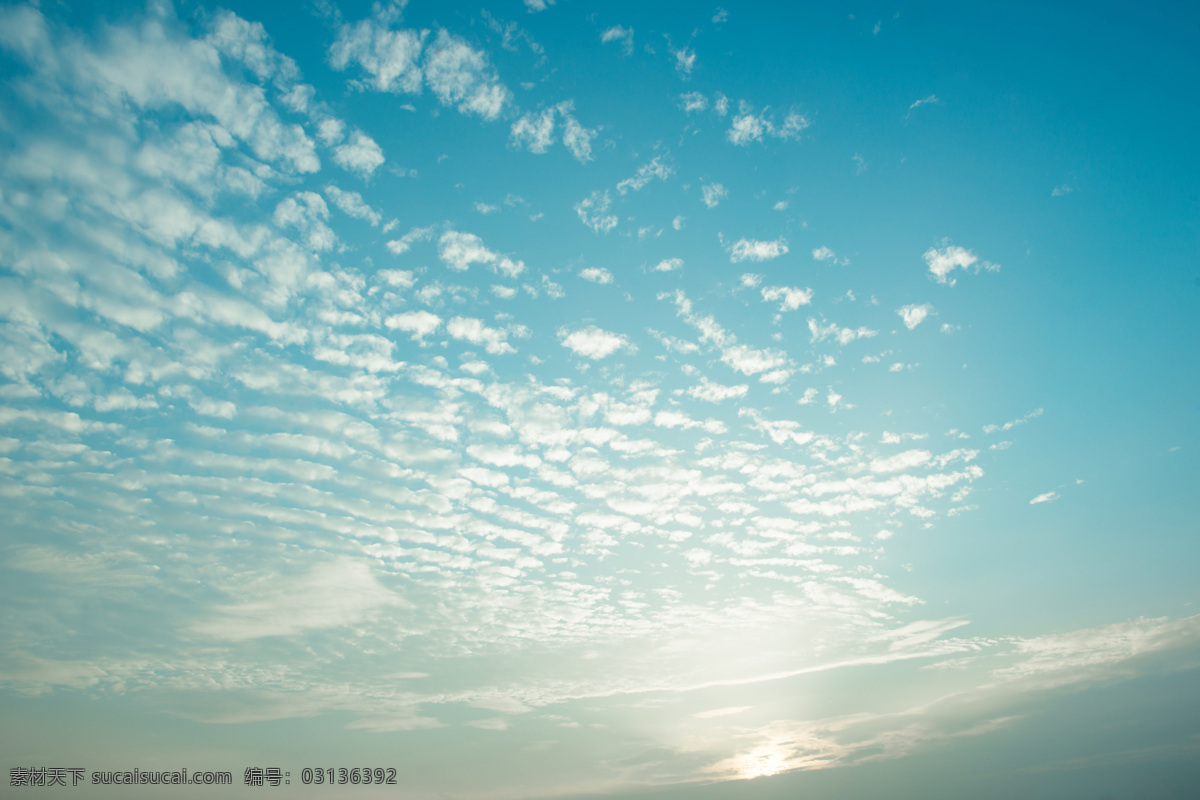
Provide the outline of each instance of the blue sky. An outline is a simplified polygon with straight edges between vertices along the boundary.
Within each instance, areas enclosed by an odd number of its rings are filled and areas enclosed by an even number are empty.
[[[360,797],[894,796],[898,785],[929,796],[1173,797],[1197,784],[1197,607],[1200,305],[1196,14],[1131,6],[927,5],[796,7],[551,2],[373,4],[319,3],[6,5],[0,8],[0,432],[3,766],[241,770],[355,765],[398,768],[398,788],[355,787]]]

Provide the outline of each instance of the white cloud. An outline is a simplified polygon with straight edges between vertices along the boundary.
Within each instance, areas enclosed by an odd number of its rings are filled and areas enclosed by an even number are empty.
[[[425,79],[430,88],[444,106],[456,106],[462,113],[473,113],[489,120],[496,119],[511,101],[511,93],[500,81],[484,53],[472,48],[464,39],[441,29],[435,40],[428,48],[424,64]]]
[[[621,42],[626,55],[632,55],[634,44],[634,29],[616,25],[606,29],[601,35],[601,43]]]
[[[734,144],[743,146],[752,142],[761,140],[765,131],[765,124],[757,117],[751,114],[735,116],[726,137]]]
[[[819,261],[836,260],[836,254],[829,248],[825,246],[821,246],[812,250],[812,255],[815,260]]]
[[[737,371],[747,375],[759,375],[759,381],[766,383],[784,383],[791,377],[792,369],[786,353],[770,349],[761,349],[739,344],[735,336],[722,328],[711,316],[700,316],[693,313],[691,303],[680,289],[673,293],[659,294],[660,299],[673,298],[679,315],[686,321],[701,332],[701,341],[720,348],[722,361]],[[669,337],[660,337],[670,348]],[[688,352],[695,346],[688,342]]]
[[[660,158],[656,157],[649,162],[641,166],[633,177],[621,180],[616,187],[621,194],[625,194],[630,190],[639,191],[652,180],[656,178],[664,181],[674,173],[672,168],[662,163]]]
[[[979,259],[969,250],[959,246],[947,245],[941,249],[931,248],[924,253],[923,257],[928,266],[929,272],[933,275],[937,282],[945,285],[954,286],[957,280],[949,275],[956,269],[970,270],[977,273],[981,268],[990,271],[996,271],[1000,270],[1000,265],[985,262],[979,263]]]
[[[932,454],[925,450],[914,449],[890,456],[873,459],[870,464],[871,471],[877,473],[889,473],[907,470],[924,465],[931,460]]]
[[[444,233],[439,240],[439,257],[448,268],[457,271],[465,271],[474,263],[487,264],[492,271],[497,271],[511,278],[519,276],[525,269],[524,263],[500,255],[484,246],[483,242],[478,235],[451,230]]]
[[[277,205],[273,217],[275,224],[281,227],[293,227],[301,232],[307,245],[313,250],[324,251],[332,249],[336,241],[336,236],[325,222],[329,216],[328,208],[321,196],[313,192],[303,191],[286,198]]]
[[[597,134],[598,130],[586,128],[570,113],[571,102],[560,104],[559,108],[564,120],[563,143],[577,160],[583,164],[592,158],[591,144]]]
[[[205,39],[223,54],[240,62],[249,68],[261,82],[273,77],[283,82],[295,80],[299,72],[293,60],[273,50],[264,27],[260,24],[247,21],[228,11],[220,11],[212,18],[209,32]]]
[[[778,123],[768,109],[764,109],[761,113],[753,111],[753,107],[743,101],[739,106],[739,112],[732,120],[726,138],[732,143],[739,146],[745,146],[751,143],[762,141],[764,136],[776,138],[784,141],[798,139],[802,131],[810,126],[811,122],[801,114],[794,112],[786,114],[782,123]]]
[[[687,390],[687,394],[696,399],[716,403],[727,399],[744,397],[748,392],[749,386],[745,384],[733,385],[724,385],[716,383],[702,376],[700,384],[691,387]]]
[[[1018,640],[1015,645],[1019,660],[992,673],[1003,681],[1028,681],[1038,688],[1066,685],[1087,680],[1104,679],[1120,674],[1128,675],[1130,667],[1123,663],[1135,658],[1144,659],[1148,654],[1170,648],[1194,646],[1200,627],[1200,615],[1173,620],[1141,618],[1079,630]]]
[[[400,255],[408,251],[413,243],[417,241],[427,241],[431,238],[434,231],[432,227],[427,227],[423,228],[414,228],[399,239],[388,241],[386,246],[394,255]]]
[[[998,431],[1008,431],[1019,425],[1027,423],[1030,420],[1041,416],[1044,412],[1043,408],[1038,408],[1023,417],[1009,421],[1001,425],[989,424],[983,426],[983,431],[987,434],[991,434]]]
[[[481,238],[474,234],[468,233],[462,233],[451,230],[443,234],[439,241],[439,257],[451,269],[458,271],[466,271],[472,263],[482,263],[489,264],[497,261],[498,255],[484,246]]]
[[[687,47],[677,49],[669,48],[671,53],[675,58],[675,67],[678,73],[686,79],[690,77],[696,65],[696,54],[694,50]]]
[[[596,190],[589,197],[582,200],[575,206],[575,210],[582,223],[599,233],[606,233],[616,227],[618,220],[616,216],[608,213],[611,203],[611,199],[608,192]]]
[[[496,119],[511,102],[511,92],[501,81],[484,53],[474,48],[464,39],[443,29],[438,31],[432,43],[427,43],[429,31],[397,30],[391,29],[403,5],[377,6],[374,16],[351,25],[343,24],[329,52],[330,63],[337,70],[344,70],[352,63],[359,65],[369,77],[360,87],[385,92],[417,94],[427,85],[443,106],[455,107],[464,114],[475,114],[489,120]]]
[[[673,218],[672,223],[672,228],[677,231],[682,230],[686,221],[686,217],[678,215]]]
[[[1030,505],[1052,502],[1060,498],[1058,491],[1051,491],[1038,495],[1029,501]]]
[[[856,329],[840,327],[834,323],[823,326],[811,317],[807,322],[811,335],[811,341],[816,342],[832,338],[840,344],[845,345],[861,338],[869,338],[877,335],[877,331],[871,330],[865,327],[860,327]]]
[[[653,269],[654,271],[661,272],[665,272],[676,271],[682,269],[684,263],[682,259],[677,257],[661,260]]]
[[[702,93],[696,92],[691,92],[680,95],[680,106],[687,114],[696,111],[703,111],[708,108],[709,102],[707,98]]]
[[[760,349],[740,344],[734,344],[722,349],[721,360],[735,370],[746,375],[756,375],[778,370],[787,366],[788,362],[786,355],[781,352],[769,349]],[[773,380],[767,382],[778,382]]]
[[[535,13],[543,11],[555,4],[556,0],[524,0],[524,3],[529,13]]]
[[[489,354],[506,354],[515,352],[514,348],[507,342],[507,332],[502,329],[488,327],[479,319],[463,317],[454,317],[446,325],[448,334],[455,339],[464,340],[477,345],[483,345]]]
[[[118,390],[107,395],[95,398],[94,406],[97,411],[128,410],[142,408],[159,408],[159,403],[152,397],[137,397],[127,389],[123,387]]]
[[[66,102],[83,103],[89,110],[110,109],[100,116],[109,123],[129,110],[139,113],[175,108],[196,119],[215,122],[214,130],[242,141],[256,158],[277,164],[284,170],[311,174],[320,168],[315,144],[298,124],[286,124],[267,100],[262,87],[231,76],[222,69],[221,53],[241,61],[260,76],[270,74],[283,85],[294,79],[295,63],[270,49],[261,27],[226,12],[218,15],[207,39],[190,39],[182,34],[182,25],[160,23],[109,27],[105,35],[89,39],[60,34],[36,8],[15,6],[4,16],[5,43],[13,54],[34,66],[46,81],[42,89],[56,85],[44,98],[54,104],[58,88],[66,91],[71,98]],[[173,16],[167,8],[163,17]]]
[[[564,328],[558,332],[562,345],[578,355],[595,360],[605,358],[621,350],[632,352],[637,349],[628,337],[604,330],[594,325],[589,326],[569,333]]]
[[[501,256],[494,266],[495,270],[509,278],[515,278],[525,271],[526,268],[524,262],[519,260],[514,260],[508,257]]]
[[[915,109],[923,105],[932,103],[937,104],[941,102],[936,95],[932,94],[924,98],[914,101],[909,108],[910,111]]]
[[[810,444],[815,438],[815,433],[805,430],[801,424],[793,420],[770,420],[765,418],[756,410],[749,408],[741,408],[738,416],[749,418],[752,422],[751,427],[765,435],[778,445],[790,444],[803,445]]]
[[[613,282],[613,276],[611,272],[605,268],[589,267],[579,271],[579,277],[588,281],[599,284],[609,284]]]
[[[665,335],[660,332],[649,328],[649,332],[668,350],[686,354],[697,353],[701,350],[696,343],[678,338]]]
[[[520,117],[511,127],[510,136],[516,146],[524,146],[531,152],[537,154],[545,153],[556,142],[557,118],[562,120],[562,142],[579,162],[584,163],[592,159],[591,144],[597,134],[597,130],[585,128],[573,115],[573,101],[565,101],[555,106],[544,109],[539,112],[528,112]]]
[[[536,154],[544,153],[555,143],[555,117],[556,109],[553,107],[545,109],[539,113],[529,112],[523,115],[511,126],[511,139],[519,145],[524,144],[529,151]]]
[[[431,312],[423,311],[412,311],[390,316],[385,321],[385,325],[390,329],[397,329],[410,333],[414,341],[422,341],[424,337],[433,333],[440,327],[442,322],[441,318]]]
[[[811,302],[813,295],[813,290],[808,288],[802,289],[795,287],[774,286],[762,288],[761,292],[764,302],[779,302],[781,311],[792,311],[797,309],[802,305],[807,305]]]
[[[712,434],[722,434],[727,432],[727,428],[724,423],[714,419],[710,419],[701,421],[694,419],[685,413],[677,410],[663,410],[654,414],[653,423],[656,427],[688,429],[701,428]]]
[[[702,186],[703,202],[709,208],[715,208],[720,202],[724,198],[728,195],[728,191],[726,187],[719,183],[715,183]]]
[[[760,262],[775,259],[789,251],[785,238],[774,240],[753,240],[744,238],[737,241],[730,250],[730,259],[732,263],[739,263],[747,260]]]
[[[545,291],[548,297],[552,299],[560,299],[565,296],[565,292],[561,285],[553,281],[546,275],[541,275],[541,281],[542,287]]]
[[[215,399],[207,397],[188,398],[188,404],[193,410],[202,415],[226,419],[231,419],[236,416],[237,410],[235,404],[229,401]]]
[[[378,211],[370,207],[363,199],[360,193],[341,190],[337,185],[330,184],[326,188],[325,193],[338,208],[349,216],[364,220],[374,227],[379,227],[382,217]]]
[[[1073,189],[1069,184],[1062,184],[1055,187],[1052,191],[1052,197],[1060,197],[1071,193]]]
[[[927,318],[933,311],[933,307],[928,303],[919,305],[910,304],[897,309],[896,313],[901,317],[905,325],[909,330],[913,330]]]
[[[354,25],[342,25],[329,52],[330,62],[334,69],[342,71],[352,62],[361,66],[371,76],[367,84],[374,90],[384,92],[404,92],[412,94],[421,92],[423,76],[419,63],[426,33],[409,30],[391,30],[388,18],[363,19]]]
[[[480,444],[467,446],[467,454],[471,457],[488,465],[503,468],[509,468],[517,466],[533,469],[539,466],[542,462],[539,457],[515,445]]]
[[[381,148],[373,139],[360,131],[356,130],[352,133],[348,142],[338,146],[334,149],[334,160],[339,166],[364,178],[368,177],[385,161]]]

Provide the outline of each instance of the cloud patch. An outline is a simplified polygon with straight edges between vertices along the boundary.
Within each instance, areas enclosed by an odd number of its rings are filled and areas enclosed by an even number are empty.
[[[960,246],[947,245],[941,248],[929,248],[923,255],[930,274],[940,284],[953,287],[956,283],[956,278],[951,275],[956,270],[977,273],[982,269],[988,271],[999,271],[1000,265],[985,261],[981,262],[973,252]]]
[[[775,259],[789,252],[789,248],[785,239],[781,237],[775,240],[756,240],[744,238],[738,240],[729,249],[731,263],[740,263],[746,261],[762,262]]]
[[[673,169],[662,162],[660,158],[656,157],[639,168],[634,176],[621,180],[616,187],[619,193],[623,195],[631,190],[639,191],[651,181],[655,179],[666,181],[673,173]]]
[[[778,302],[780,312],[793,311],[804,305],[810,304],[814,294],[812,289],[782,286],[763,287],[761,293],[763,300],[767,302]]]
[[[785,113],[781,122],[768,107],[756,112],[750,104],[743,101],[739,105],[739,112],[734,116],[726,133],[726,140],[737,146],[746,146],[753,143],[762,142],[766,138],[773,138],[783,141],[798,140],[802,131],[811,126],[811,121],[802,114],[793,111]]]
[[[634,31],[632,28],[616,25],[608,28],[603,31],[600,38],[601,42],[606,44],[616,42],[621,44],[624,54],[627,56],[632,54],[634,46]]]
[[[530,153],[543,154],[560,138],[563,144],[581,164],[592,160],[592,143],[599,131],[585,127],[575,118],[573,101],[566,101],[537,112],[524,113],[510,128],[510,138],[517,147],[525,147]]]
[[[929,315],[933,313],[933,307],[929,304],[920,304],[922,305],[909,304],[897,309],[896,313],[901,317],[903,322],[907,329],[912,330],[922,323]]]
[[[607,269],[595,267],[583,268],[579,273],[579,277],[590,282],[600,284],[611,284],[614,279],[612,273]]]
[[[439,29],[430,42],[429,32],[392,28],[400,9],[395,6],[377,6],[374,16],[352,24],[343,24],[329,51],[330,64],[335,70],[344,71],[354,64],[367,76],[351,85],[380,92],[417,94],[427,87],[444,107],[455,107],[460,113],[477,115],[487,120],[495,120],[512,102],[512,92],[502,83],[485,54],[471,46],[466,40],[444,29]]]
[[[702,186],[702,199],[705,206],[711,209],[717,207],[722,199],[728,196],[728,190],[722,183],[714,183]]]
[[[617,226],[618,222],[616,215],[609,213],[611,202],[611,197],[607,191],[596,190],[575,205],[575,210],[581,222],[597,233],[607,233]]]
[[[576,331],[559,330],[560,343],[575,354],[593,360],[603,359],[622,351],[633,352],[637,350],[630,339],[623,335],[604,330],[594,325],[590,325]]]
[[[474,234],[451,230],[444,233],[439,240],[439,257],[450,270],[465,271],[474,263],[480,263],[488,266],[492,271],[501,273],[510,278],[518,277],[525,269],[524,263],[499,254],[485,247],[480,237]]]

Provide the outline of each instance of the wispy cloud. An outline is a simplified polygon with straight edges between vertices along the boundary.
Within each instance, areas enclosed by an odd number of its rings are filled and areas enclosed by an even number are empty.
[[[608,43],[617,42],[621,43],[624,54],[628,56],[632,54],[634,46],[634,32],[633,28],[616,25],[608,28],[603,31],[600,38],[602,43]]]
[[[988,424],[983,426],[983,430],[985,434],[991,434],[999,431],[1006,432],[1017,426],[1022,425],[1033,419],[1041,416],[1045,410],[1041,408],[1037,408],[1022,417],[1008,421],[1002,424]]]

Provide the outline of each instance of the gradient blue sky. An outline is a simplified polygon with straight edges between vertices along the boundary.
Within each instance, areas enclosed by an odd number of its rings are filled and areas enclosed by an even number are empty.
[[[324,1],[304,4],[41,4],[0,6],[0,433],[2,766],[229,770],[280,765],[297,780],[303,766],[396,766],[399,787],[347,789],[362,798],[687,797],[1184,797],[1200,783],[1200,618],[1197,614],[1200,500],[1200,158],[1200,15],[1179,5],[876,4],[803,6],[553,2],[375,4]],[[239,786],[210,796],[260,795]]]

